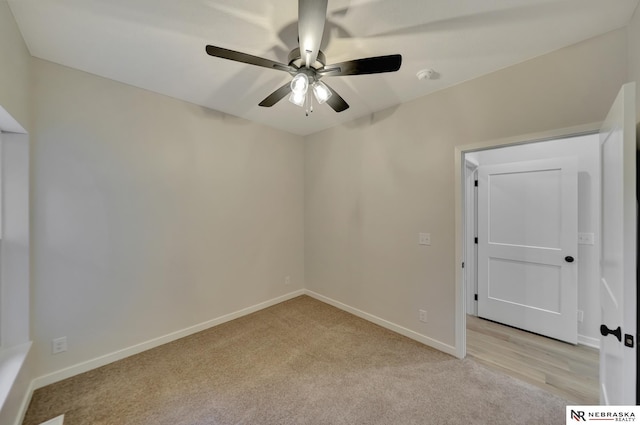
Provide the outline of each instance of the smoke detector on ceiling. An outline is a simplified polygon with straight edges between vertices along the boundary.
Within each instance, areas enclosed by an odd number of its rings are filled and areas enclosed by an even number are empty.
[[[429,68],[427,69],[423,69],[419,71],[418,71],[416,75],[419,80],[425,80],[430,79],[428,80],[436,79],[440,76],[439,75],[434,69]]]

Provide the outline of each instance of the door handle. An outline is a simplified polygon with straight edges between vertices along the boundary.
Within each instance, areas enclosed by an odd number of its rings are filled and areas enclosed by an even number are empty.
[[[620,343],[622,340],[621,327],[619,326],[614,330],[610,330],[606,325],[602,324],[600,327],[600,332],[602,336],[606,336],[610,334],[614,334]]]
[[[570,263],[574,262],[574,257],[570,256],[566,256],[565,259],[566,262]]]

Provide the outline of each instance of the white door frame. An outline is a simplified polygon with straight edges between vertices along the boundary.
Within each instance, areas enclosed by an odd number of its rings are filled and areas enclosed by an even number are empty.
[[[464,284],[467,291],[466,298],[467,302],[466,313],[478,316],[477,303],[474,297],[477,292],[477,245],[473,243],[477,233],[477,187],[474,183],[477,179],[477,170],[479,165],[470,158],[465,157],[463,190],[465,199],[463,205],[465,207],[464,214],[464,268],[463,272],[464,280]]]
[[[455,347],[456,357],[461,358],[466,358],[466,287],[464,270],[462,264],[464,260],[465,242],[464,210],[465,202],[465,193],[464,189],[465,169],[464,154],[476,151],[501,147],[526,144],[595,133],[599,131],[601,122],[584,125],[553,130],[545,132],[534,133],[465,145],[456,146],[454,150],[454,165],[455,181],[454,189],[455,203],[455,295],[456,300],[455,309]]]

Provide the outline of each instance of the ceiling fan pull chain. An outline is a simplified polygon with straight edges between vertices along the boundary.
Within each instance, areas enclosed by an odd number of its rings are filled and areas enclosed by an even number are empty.
[[[305,116],[309,117],[310,112],[312,112],[312,101],[311,97],[308,92],[305,98]]]

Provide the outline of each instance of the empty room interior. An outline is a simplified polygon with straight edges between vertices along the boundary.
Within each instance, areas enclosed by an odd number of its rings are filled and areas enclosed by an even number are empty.
[[[636,404],[636,129],[640,116],[640,13],[637,0],[532,0],[454,1],[322,0],[214,1],[0,0],[0,425],[147,424],[305,424],[510,423],[565,423],[566,405]]]

